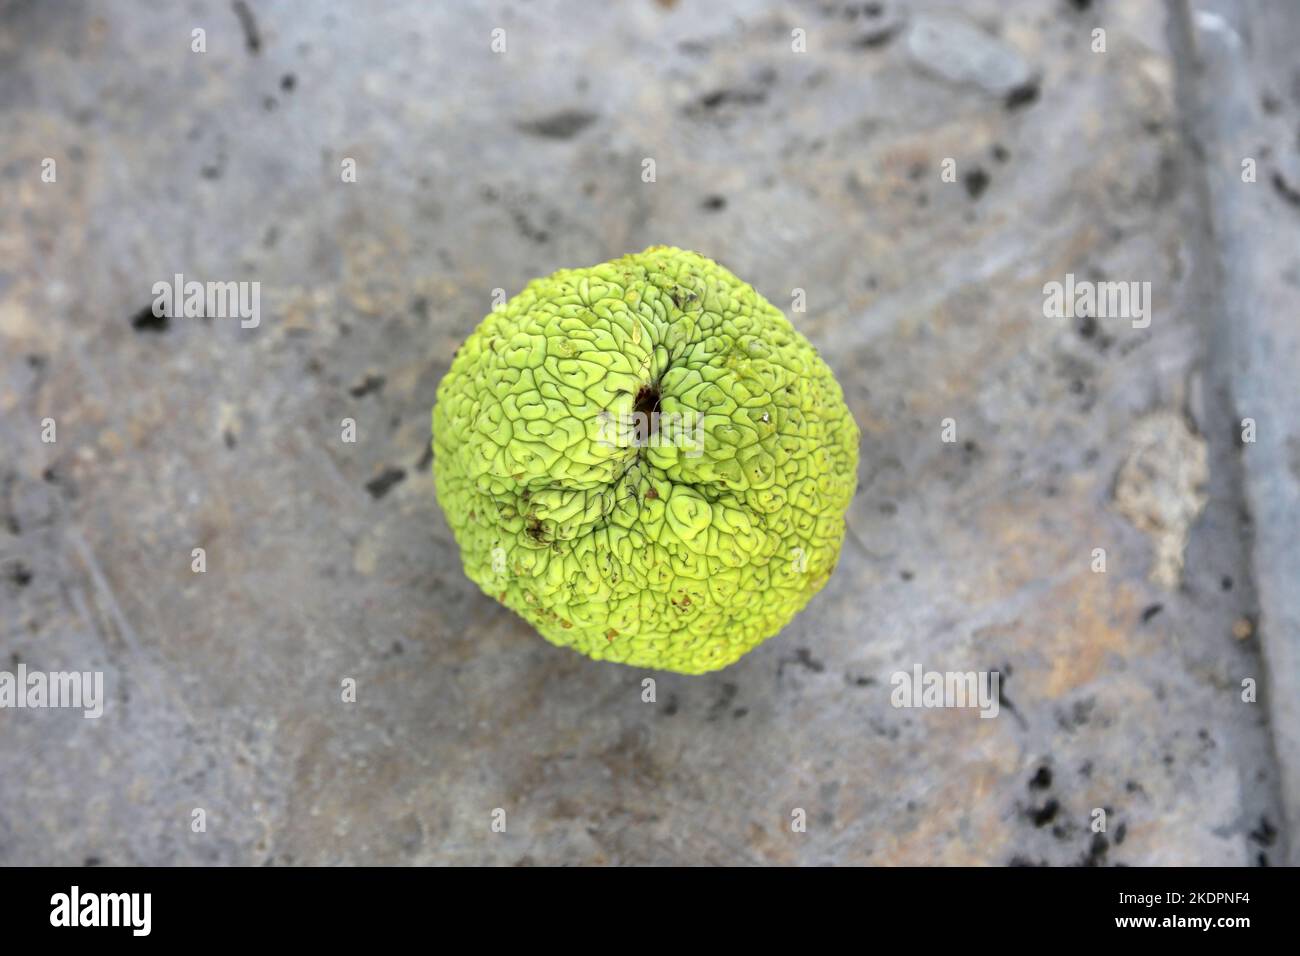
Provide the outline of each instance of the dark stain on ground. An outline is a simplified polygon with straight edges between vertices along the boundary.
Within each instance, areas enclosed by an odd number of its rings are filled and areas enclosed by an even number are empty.
[[[1079,862],[1080,867],[1093,867],[1105,865],[1107,852],[1110,844],[1103,833],[1094,833],[1088,849]]]
[[[1270,847],[1274,845],[1278,834],[1277,830],[1266,817],[1261,815],[1258,826],[1249,833],[1250,839],[1263,847]]]
[[[1005,708],[1015,717],[1022,727],[1027,727],[1027,722],[1006,693],[1006,685],[1013,673],[1013,669],[1010,664],[1005,664],[999,669],[991,669],[991,673],[999,673],[998,688],[998,698],[999,708]]]
[[[863,34],[853,40],[852,47],[859,49],[871,50],[883,48],[888,45],[901,31],[901,21]]]
[[[874,686],[877,682],[874,677],[866,676],[856,676],[846,673],[845,678],[846,682],[853,686],[860,687],[867,687]]]
[[[1163,604],[1159,603],[1155,603],[1146,607],[1141,614],[1141,619],[1144,624],[1149,622],[1163,610]]]
[[[766,102],[768,95],[766,91],[761,89],[728,89],[724,88],[705,93],[684,108],[685,115],[697,117],[711,114],[723,107],[732,106],[740,107],[759,106]]]
[[[392,487],[404,480],[407,472],[403,468],[390,466],[386,468],[377,476],[366,483],[365,488],[375,500],[382,498],[390,491]]]
[[[778,681],[783,674],[785,667],[790,664],[794,664],[815,673],[820,673],[824,671],[824,664],[812,657],[809,650],[801,647],[796,649],[793,657],[786,657],[781,659],[778,664]]]
[[[1087,700],[1075,701],[1069,710],[1057,708],[1057,725],[1061,730],[1072,731],[1084,726],[1092,719],[1092,710],[1097,704],[1096,697],[1088,697]]]
[[[29,568],[20,561],[15,563],[8,575],[9,580],[19,588],[24,588],[32,581],[32,574]]]
[[[288,73],[282,76],[280,83],[281,90],[287,93],[292,92],[296,86],[296,76],[292,73]]]
[[[140,332],[161,333],[167,331],[171,322],[167,315],[156,315],[151,304],[137,312],[130,320],[132,328],[136,331]]]
[[[423,453],[414,466],[414,470],[418,472],[423,472],[428,470],[433,460],[433,451],[432,444],[430,443],[425,446]]]
[[[1056,817],[1060,809],[1060,803],[1054,798],[1049,798],[1041,807],[1029,808],[1026,814],[1036,828],[1041,828],[1051,823]]]
[[[665,716],[675,716],[679,711],[679,704],[677,696],[671,693],[664,707],[664,712]]]
[[[233,432],[228,429],[223,431],[223,439],[224,443],[228,449],[232,449],[236,447],[237,443],[237,439]]]
[[[244,34],[246,46],[250,54],[256,55],[261,50],[261,37],[255,17],[249,5],[243,0],[233,0],[232,8],[238,19]]]
[[[1033,79],[1010,90],[1005,99],[1005,105],[1008,110],[1014,110],[1031,105],[1039,99],[1040,87],[1038,79]]]
[[[518,230],[523,237],[538,244],[545,244],[549,239],[549,231],[534,224],[524,210],[516,208],[511,211],[511,216]],[[556,218],[552,215],[551,219]]]
[[[386,382],[385,376],[380,375],[367,375],[361,382],[349,389],[349,394],[356,399],[372,393],[381,392]]]
[[[715,721],[728,710],[738,693],[738,685],[726,681],[720,688],[721,693],[719,698],[713,702],[706,717],[709,722]]]
[[[1043,790],[1050,788],[1052,783],[1052,773],[1049,767],[1044,764],[1039,767],[1035,774],[1030,780],[1028,784],[1030,789]]]
[[[66,498],[73,500],[79,496],[75,484],[60,471],[60,464],[56,462],[42,470],[42,479],[47,483],[58,487]]]
[[[1284,201],[1296,208],[1300,208],[1300,191],[1290,185],[1279,171],[1274,171],[1271,178],[1272,183],[1275,190]]]
[[[963,181],[968,196],[973,200],[978,200],[990,183],[990,177],[982,168],[976,167],[964,174]]]
[[[599,114],[575,109],[567,109],[533,120],[520,122],[515,125],[521,132],[547,139],[562,140],[571,139],[596,121]]]
[[[701,207],[707,211],[717,212],[726,208],[727,203],[725,197],[718,195],[712,195],[705,198],[701,203]]]

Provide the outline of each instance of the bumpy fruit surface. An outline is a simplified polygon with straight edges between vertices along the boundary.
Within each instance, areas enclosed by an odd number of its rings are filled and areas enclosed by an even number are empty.
[[[831,371],[782,313],[723,267],[693,252],[659,246],[590,268],[563,270],[538,280],[485,318],[462,346],[438,389],[433,416],[434,472],[438,497],[459,545],[466,574],[486,592],[531,622],[545,639],[597,659],[696,675],[728,665],[782,628],[828,582],[845,533],[844,515],[855,489],[859,433]]]

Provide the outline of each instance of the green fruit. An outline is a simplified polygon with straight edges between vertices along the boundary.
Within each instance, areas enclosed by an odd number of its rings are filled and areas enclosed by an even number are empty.
[[[692,252],[659,246],[590,268],[562,270],[536,281],[484,319],[463,345],[439,387],[433,415],[434,473],[438,497],[461,551],[465,573],[486,592],[531,622],[546,640],[601,660],[692,674],[723,668],[781,629],[825,584],[834,569],[845,531],[844,516],[856,486],[859,432],[830,369],[778,309],[717,263]]]

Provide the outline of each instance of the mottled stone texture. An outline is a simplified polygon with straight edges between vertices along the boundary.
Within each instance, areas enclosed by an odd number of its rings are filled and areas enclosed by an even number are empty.
[[[99,721],[65,710],[0,710],[0,863],[496,863],[1239,864],[1286,859],[1285,815],[1297,792],[1295,706],[1296,296],[1297,159],[1296,12],[1281,2],[1251,10],[1214,68],[1237,101],[1206,86],[1204,19],[1177,2],[717,2],[357,4],[6,0],[0,17],[0,668],[103,670],[109,700]],[[464,577],[429,474],[429,407],[456,348],[501,295],[561,266],[588,266],[660,242],[696,249],[724,263],[787,313],[833,368],[863,435],[845,553],[827,587],[785,631],[723,672],[692,678],[591,662],[548,644]],[[1001,713],[891,707],[891,674],[923,669],[1000,671]],[[151,316],[152,286],[179,273],[198,281],[261,282],[261,322]],[[1043,284],[1075,280],[1152,283],[1150,326],[1096,314],[1045,318]],[[1259,181],[1243,191],[1239,152],[1258,152]],[[1242,446],[1238,421],[1249,414],[1265,438]],[[1242,679],[1259,681],[1259,702],[1242,702]],[[193,29],[206,29],[207,53],[191,52]]]

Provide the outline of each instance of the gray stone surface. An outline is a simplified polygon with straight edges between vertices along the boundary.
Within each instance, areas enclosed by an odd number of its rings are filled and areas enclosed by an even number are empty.
[[[1280,767],[1281,789],[1291,834],[1300,826],[1300,517],[1300,267],[1300,140],[1295,136],[1300,109],[1300,17],[1296,5],[1278,0],[1242,8],[1235,4],[1200,0],[1192,5],[1189,64],[1195,64],[1193,127],[1203,150],[1222,294],[1212,301],[1215,323],[1216,405],[1233,413],[1225,426],[1233,430],[1247,417],[1255,422],[1255,441],[1241,444],[1246,509],[1252,518],[1252,571],[1259,594],[1261,646],[1271,685],[1268,696]],[[1300,841],[1292,840],[1290,863],[1300,863]],[[1253,162],[1252,176],[1242,166]]]
[[[89,3],[6,0],[0,21],[0,668],[103,670],[109,703],[98,721],[64,710],[0,710],[0,863],[493,863],[1240,864],[1287,859],[1282,803],[1294,800],[1295,715],[1278,699],[1295,687],[1294,548],[1288,551],[1296,366],[1281,308],[1295,297],[1294,243],[1264,268],[1248,252],[1295,223],[1294,203],[1266,179],[1275,167],[1294,185],[1296,100],[1283,45],[1262,43],[1253,62],[1275,97],[1257,129],[1277,136],[1251,198],[1227,199],[1212,104],[1195,65],[1197,27],[1181,3],[860,2],[543,4]],[[503,290],[560,266],[587,265],[662,241],[718,258],[784,309],[803,288],[808,312],[790,316],[828,357],[863,432],[861,478],[842,561],[826,590],[782,633],[729,669],[701,678],[647,674],[554,649],[465,580],[428,471],[429,406],[452,353]],[[230,318],[148,320],[153,284],[179,273],[201,281],[260,281],[262,322],[253,330]],[[925,669],[1001,671],[1001,714],[891,707],[892,673]],[[1043,285],[1077,279],[1152,283],[1153,319],[1043,316]],[[951,78],[918,60],[915,29],[937,17],[988,38],[968,57],[990,76],[1020,62],[1030,78],[1018,86]],[[1247,406],[1269,437],[1244,452],[1232,436]],[[1182,562],[1170,562],[1165,514],[1185,523]],[[1261,337],[1231,323],[1255,302]],[[1259,703],[1242,702],[1242,679],[1261,681]],[[359,423],[355,445],[339,440],[342,419]],[[207,30],[207,53],[190,52],[193,28]],[[191,572],[192,548],[206,548],[207,572]],[[1107,29],[1107,52],[1091,51],[1093,27]],[[1107,810],[1106,834],[1090,832],[1094,808]],[[43,418],[57,420],[57,442],[41,442]],[[357,183],[341,182],[343,159],[356,159]]]

